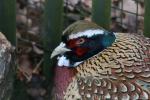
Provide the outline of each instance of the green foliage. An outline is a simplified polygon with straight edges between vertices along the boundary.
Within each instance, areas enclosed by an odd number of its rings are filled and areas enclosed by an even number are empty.
[[[144,1],[145,3],[145,9],[144,22],[144,35],[148,37],[150,37],[150,0],[146,0]]]
[[[109,29],[110,21],[111,19],[110,18],[111,4],[111,0],[93,0],[92,4],[93,2],[92,7],[93,5],[92,10],[92,20],[102,27],[106,29]]]

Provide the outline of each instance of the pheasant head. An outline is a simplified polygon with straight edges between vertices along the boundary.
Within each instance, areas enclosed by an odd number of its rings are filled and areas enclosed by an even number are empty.
[[[112,45],[112,44],[115,40],[115,36],[113,32],[106,31],[106,30],[100,27],[93,23],[86,21],[78,21],[67,28],[63,33],[62,37],[62,41],[58,47],[54,50],[51,56],[51,58],[57,55],[58,55],[58,66],[73,67],[75,67],[81,63],[85,60],[95,55],[106,48]]]

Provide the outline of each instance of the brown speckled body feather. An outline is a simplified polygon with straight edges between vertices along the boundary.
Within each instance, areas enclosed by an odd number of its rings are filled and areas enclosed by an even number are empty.
[[[138,35],[123,33],[116,33],[116,40],[111,47],[109,47],[96,55],[84,61],[83,63],[76,67],[77,69],[77,73],[67,88],[64,98],[66,100],[101,100],[105,99],[118,100],[127,100],[146,99],[150,99],[150,46],[150,39],[146,38],[142,36]]]

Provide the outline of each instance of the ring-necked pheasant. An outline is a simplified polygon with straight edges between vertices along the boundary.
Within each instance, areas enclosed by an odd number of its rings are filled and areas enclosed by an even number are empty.
[[[103,100],[107,99],[112,100],[129,100],[146,99],[150,99],[150,39],[143,36],[139,35],[124,33],[116,33],[107,31],[95,24],[87,21],[78,21],[68,27],[63,33],[62,37],[62,41],[58,47],[52,52],[51,58],[57,55],[58,63],[57,62],[58,67],[56,68],[55,87],[55,93],[56,99],[65,100]]]

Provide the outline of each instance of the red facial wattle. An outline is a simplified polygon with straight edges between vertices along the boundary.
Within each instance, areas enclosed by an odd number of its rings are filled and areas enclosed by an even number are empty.
[[[76,47],[76,40],[72,40],[68,42],[68,46],[69,48],[73,48]]]
[[[88,48],[80,46],[86,41],[87,41],[87,40],[83,38],[78,38],[80,39],[73,39],[69,41],[68,42],[67,44],[69,48],[73,49],[73,50],[77,57],[82,57],[90,50]]]
[[[76,48],[75,52],[78,57],[82,57],[83,56],[87,53],[89,49],[87,48]]]

